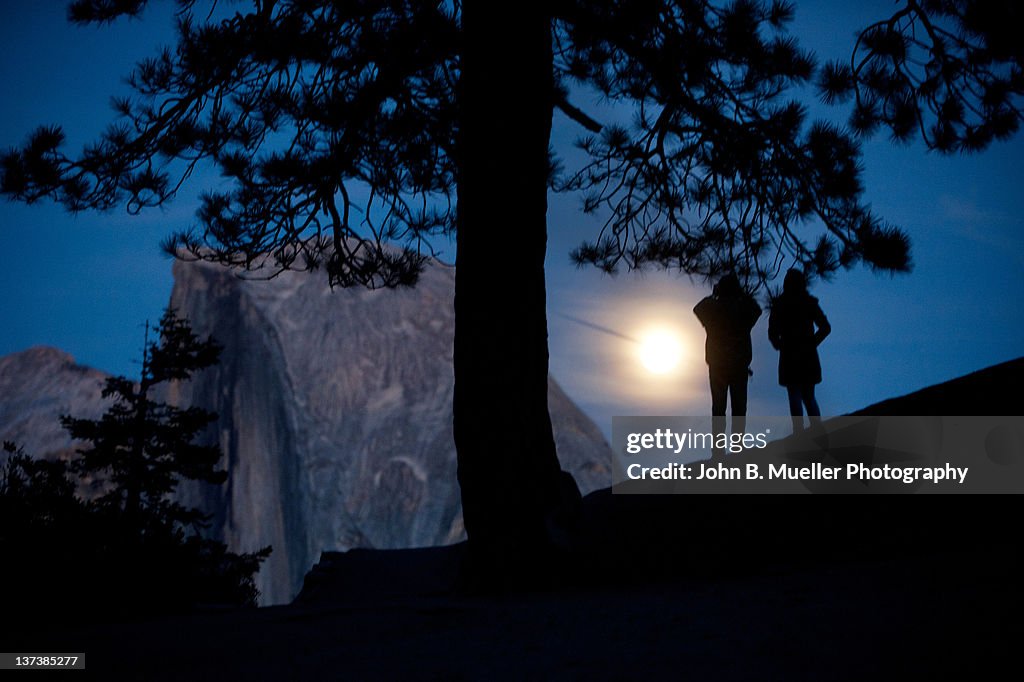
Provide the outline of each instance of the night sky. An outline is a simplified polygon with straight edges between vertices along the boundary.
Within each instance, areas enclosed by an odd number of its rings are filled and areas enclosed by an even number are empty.
[[[876,275],[862,268],[838,273],[831,282],[816,282],[813,288],[832,324],[834,334],[820,347],[824,377],[818,396],[824,414],[839,414],[1024,354],[1024,191],[1024,135],[972,157],[929,155],[920,144],[895,147],[881,133],[864,144],[866,194],[877,214],[907,230],[913,241],[914,271],[908,275]],[[72,216],[49,204],[31,206],[0,200],[0,356],[36,345],[52,345],[71,353],[79,362],[115,373],[135,373],[144,320],[157,318],[170,295],[170,261],[158,248],[161,237],[192,222],[195,195],[215,177],[199,174],[170,206],[131,217],[123,211]],[[577,270],[567,254],[600,225],[580,212],[578,196],[551,196],[549,215],[548,297],[553,375],[607,434],[612,414],[701,414],[710,410],[702,330],[690,310],[708,289],[682,275],[655,272],[608,277],[594,270]],[[73,27],[64,20],[64,2],[8,2],[0,8],[0,147],[15,146],[39,124],[63,124],[72,150],[95,138],[112,118],[110,95],[128,93],[123,81],[135,61],[172,40],[169,6],[148,10],[143,21],[121,21],[108,27]],[[864,2],[799,2],[792,32],[821,58],[848,56],[855,29],[892,11],[891,1]],[[786,412],[785,391],[776,384],[777,355],[767,342],[765,315],[755,327],[750,414],[778,414]],[[635,343],[569,319],[573,317],[635,338],[654,328],[672,329],[684,345],[684,357],[674,372],[653,376],[637,360]],[[582,130],[556,112],[552,141],[565,150]],[[844,120],[846,108],[813,105],[812,114]]]

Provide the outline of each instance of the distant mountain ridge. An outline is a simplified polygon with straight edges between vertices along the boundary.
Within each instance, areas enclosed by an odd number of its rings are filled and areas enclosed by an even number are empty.
[[[108,375],[102,371],[78,364],[70,354],[52,347],[39,346],[0,357],[0,439],[13,442],[32,455],[54,457],[70,455],[74,448],[71,439],[58,423],[59,416],[69,414],[84,418],[96,418],[105,410],[105,402],[101,395],[103,384]]]

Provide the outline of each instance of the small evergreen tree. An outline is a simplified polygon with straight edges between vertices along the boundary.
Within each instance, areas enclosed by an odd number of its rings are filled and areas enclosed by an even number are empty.
[[[269,546],[253,553],[237,554],[229,551],[224,543],[198,535],[210,516],[173,499],[173,494],[182,479],[221,483],[227,479],[227,472],[216,467],[221,455],[219,446],[198,444],[197,437],[216,417],[215,413],[196,407],[180,408],[154,398],[160,386],[191,378],[193,374],[217,363],[222,348],[210,337],[202,341],[193,332],[189,323],[168,308],[154,329],[147,324],[139,379],[135,382],[123,376],[108,378],[102,396],[113,399],[113,405],[96,421],[65,416],[60,421],[74,438],[91,443],[72,464],[73,471],[100,484],[102,491],[89,505],[97,531],[95,566],[103,575],[102,586],[122,604],[163,610],[193,603],[255,604],[258,594],[253,577],[271,550]]]
[[[96,615],[179,610],[198,603],[254,605],[258,596],[253,576],[272,550],[269,546],[252,553],[235,554],[222,541],[201,537],[197,531],[210,518],[197,509],[187,507],[172,499],[178,484],[183,479],[222,483],[228,473],[217,468],[220,448],[196,443],[197,437],[217,416],[199,408],[179,408],[154,399],[156,388],[169,382],[188,379],[196,372],[216,363],[221,349],[213,339],[199,340],[187,322],[168,309],[152,332],[147,323],[140,377],[136,383],[122,376],[108,379],[102,395],[114,401],[98,420],[62,417],[61,422],[73,437],[91,444],[70,462],[35,460],[12,443],[4,443],[0,463],[0,536],[0,584],[17,587],[4,605],[24,617]],[[87,483],[99,483],[100,492],[86,501],[77,492]]]
[[[221,455],[219,446],[197,444],[196,437],[217,417],[214,413],[195,407],[184,409],[154,400],[152,395],[155,388],[168,382],[189,379],[192,374],[217,363],[221,347],[211,338],[202,341],[193,333],[189,324],[169,308],[153,331],[155,339],[150,339],[150,329],[147,323],[140,378],[136,383],[123,376],[108,378],[103,393],[103,397],[115,399],[110,408],[96,421],[63,416],[60,421],[73,438],[92,443],[74,464],[76,470],[104,482],[106,489],[92,504],[120,519],[126,532],[136,538],[158,529],[162,531],[203,524],[208,518],[197,509],[186,507],[170,498],[181,479],[220,483],[226,480],[227,473],[215,467]]]

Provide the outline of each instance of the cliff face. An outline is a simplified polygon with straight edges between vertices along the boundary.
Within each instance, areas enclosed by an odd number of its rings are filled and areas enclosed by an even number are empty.
[[[176,390],[171,399],[212,409],[220,415],[217,425],[230,476],[225,486],[193,486],[182,493],[186,500],[216,514],[212,530],[236,550],[249,551],[270,543],[275,550],[258,577],[264,603],[281,603],[296,595],[304,575],[323,551],[358,547],[397,548],[451,543],[463,537],[451,419],[454,272],[438,266],[430,267],[414,290],[330,290],[322,273],[285,273],[270,281],[245,281],[219,266],[177,262],[171,303],[201,335],[211,334],[225,346],[221,364]],[[550,385],[550,406],[562,467],[573,474],[584,493],[610,484],[610,451],[598,429],[552,381]]]

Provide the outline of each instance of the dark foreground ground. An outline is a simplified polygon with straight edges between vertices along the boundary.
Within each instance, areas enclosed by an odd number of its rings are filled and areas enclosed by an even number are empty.
[[[1019,677],[1022,605],[1020,549],[1022,509],[1019,496],[714,496],[629,496],[600,491],[585,499],[578,547],[559,568],[559,588],[494,594],[458,590],[462,547],[328,554],[311,574],[301,599],[289,606],[104,623],[81,613],[73,622],[40,614],[36,624],[5,618],[0,651],[86,653],[87,671],[67,675],[96,679],[183,680],[616,679],[763,680],[986,679]],[[874,414],[1021,414],[1024,361],[1019,360],[864,410]]]
[[[862,508],[859,521],[852,504],[827,510],[816,496],[793,497],[783,506],[759,501],[742,514],[709,505],[709,519],[661,516],[672,508],[690,514],[698,510],[668,498],[629,498],[630,511],[618,506],[622,496],[588,499],[590,513],[651,520],[626,542],[573,565],[578,586],[503,595],[469,595],[448,590],[456,577],[460,548],[352,553],[328,556],[301,602],[283,607],[197,614],[134,622],[25,625],[5,638],[4,651],[86,652],[88,678],[100,679],[181,680],[278,679],[709,679],[835,680],[948,678],[985,679],[1006,663],[1019,666],[1021,599],[1017,520],[1004,517],[1011,508],[983,497],[952,499],[900,498],[925,509],[900,504]],[[609,544],[624,527],[615,523],[604,528]],[[851,501],[863,506],[881,498],[863,496]]]

